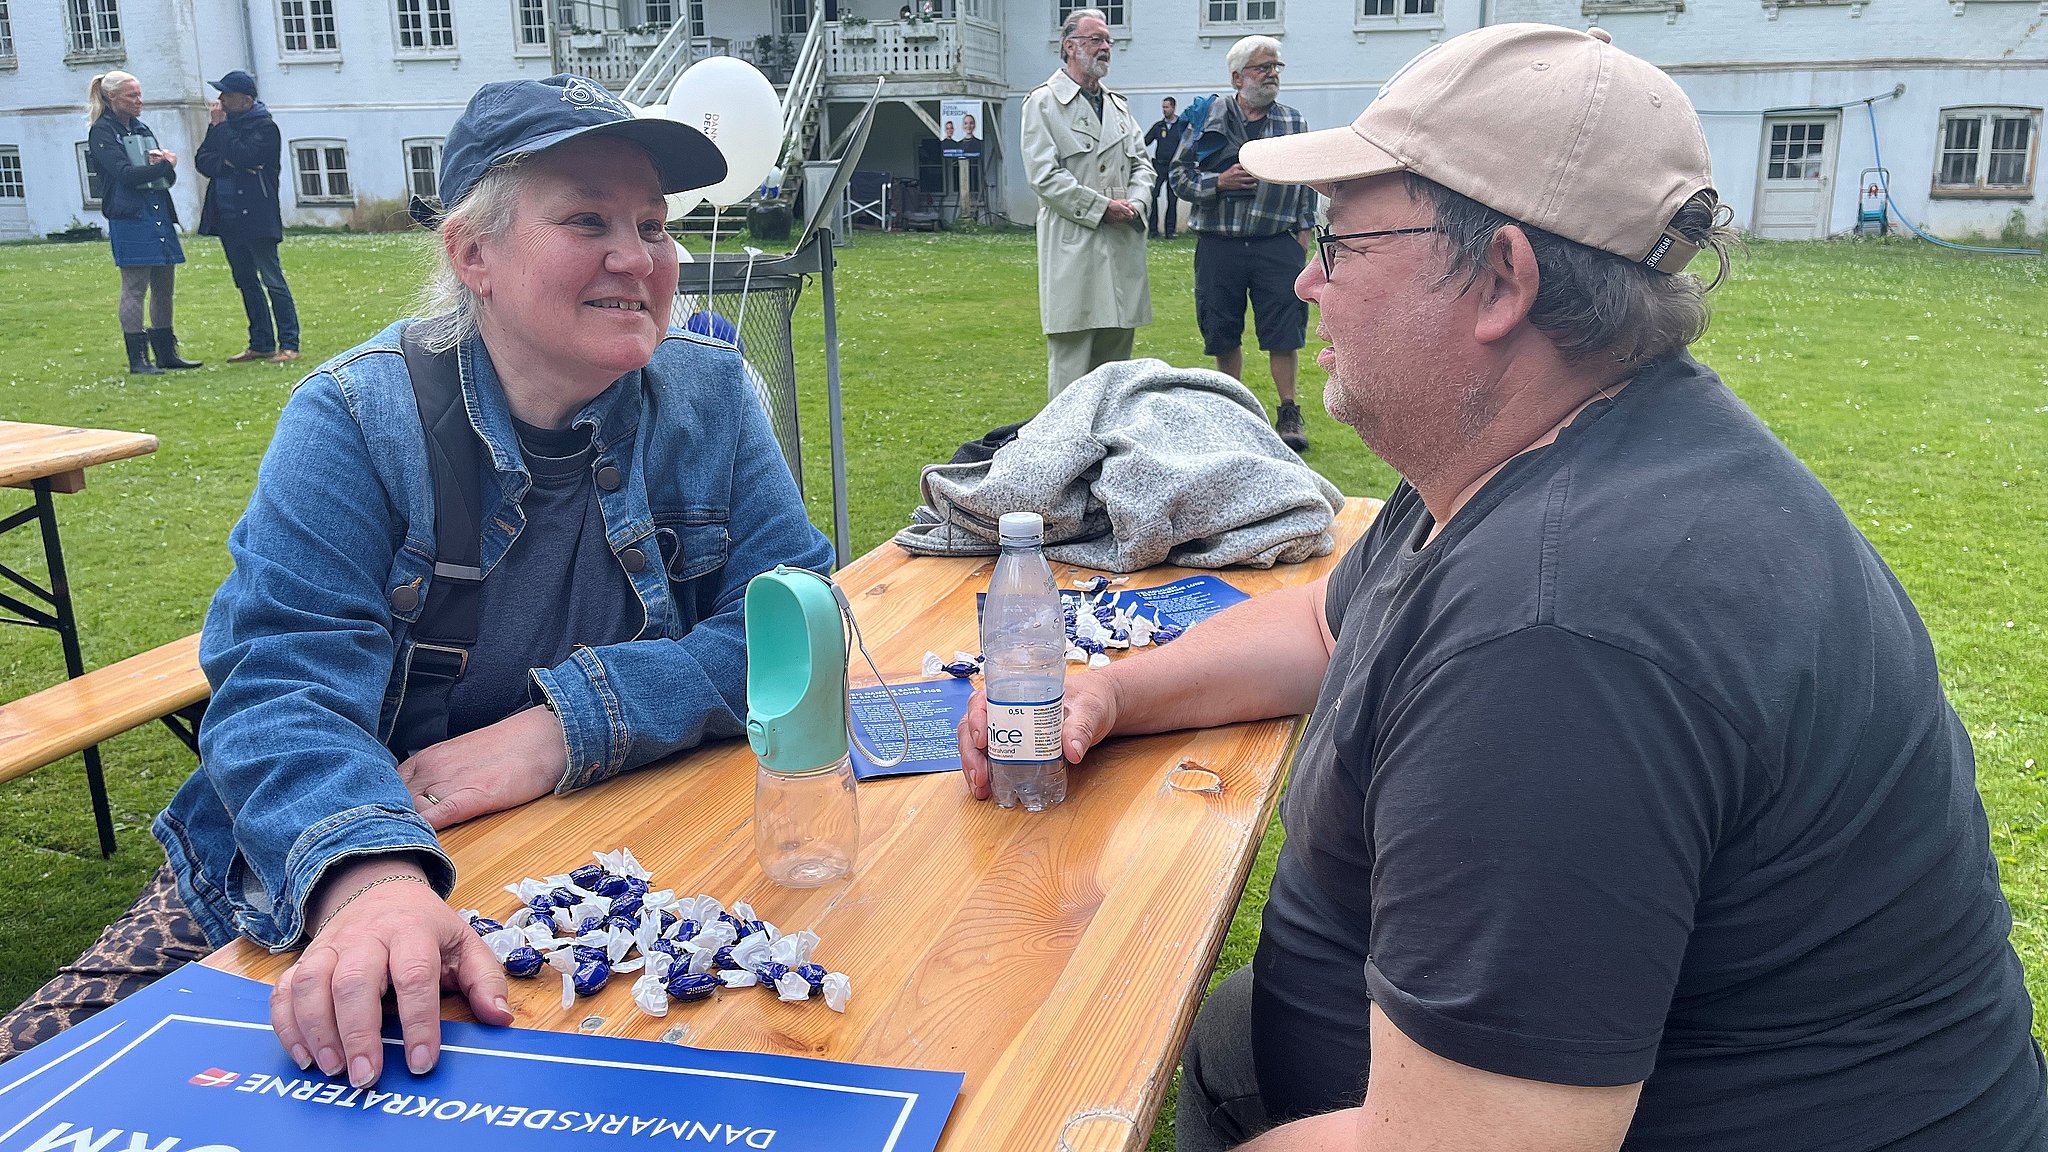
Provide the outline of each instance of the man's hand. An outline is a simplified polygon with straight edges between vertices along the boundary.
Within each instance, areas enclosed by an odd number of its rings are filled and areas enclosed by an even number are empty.
[[[447,740],[414,754],[398,766],[398,773],[412,794],[417,811],[437,830],[496,811],[514,807],[552,792],[567,770],[567,749],[563,731],[554,713],[537,705],[481,729]]]
[[[217,126],[226,120],[226,113],[219,100],[215,100],[209,104],[208,109],[210,123]]]
[[[1140,219],[1140,212],[1135,202],[1122,199],[1112,199],[1105,210],[1103,220],[1107,223],[1128,223]]]
[[[1065,682],[1061,737],[1063,758],[1077,766],[1091,748],[1114,732],[1119,704],[1110,678],[1097,674],[1072,675]],[[990,769],[986,753],[988,730],[985,688],[977,686],[971,697],[969,707],[957,733],[964,780],[971,795],[981,801],[991,796]]]
[[[1228,191],[1242,191],[1255,189],[1259,181],[1240,164],[1235,164],[1218,175],[1217,184],[1220,189]]]
[[[444,988],[463,993],[479,1022],[498,1025],[513,1023],[503,969],[473,930],[427,885],[419,865],[406,857],[381,856],[351,861],[328,872],[307,911],[317,933],[299,960],[280,976],[271,999],[272,1024],[280,1041],[301,1069],[317,1064],[328,1076],[346,1070],[353,1086],[368,1087],[382,1074],[384,1046],[380,1036],[385,991],[395,994],[408,1067],[416,1074],[432,1069],[439,1055],[440,994]],[[371,881],[408,876],[368,887]]]

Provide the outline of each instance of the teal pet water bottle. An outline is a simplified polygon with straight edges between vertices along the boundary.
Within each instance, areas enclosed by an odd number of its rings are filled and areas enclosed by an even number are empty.
[[[758,758],[754,830],[759,863],[772,882],[788,887],[815,887],[840,879],[852,869],[859,846],[858,810],[848,742],[847,643],[839,605],[829,581],[811,571],[780,566],[750,580],[744,602],[748,692],[747,737]]]

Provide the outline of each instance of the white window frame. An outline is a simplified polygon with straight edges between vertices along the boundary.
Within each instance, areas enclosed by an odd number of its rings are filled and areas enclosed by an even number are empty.
[[[97,175],[90,155],[89,142],[81,141],[75,143],[76,163],[82,207],[87,210],[100,210],[103,203],[102,199],[92,194],[92,179]]]
[[[395,56],[402,59],[450,59],[458,56],[458,41],[453,0],[391,0],[392,25]],[[415,10],[422,44],[407,45],[407,21],[413,17],[407,9]],[[445,17],[446,44],[434,43],[441,31],[436,26],[436,16]]]
[[[416,137],[403,140],[401,146],[407,193],[431,200],[438,196],[437,184],[444,148],[445,137]],[[414,149],[428,146],[431,150],[431,163],[426,172],[426,188],[423,192],[415,180],[421,171],[414,166]]]
[[[2037,180],[2043,118],[2042,108],[1984,105],[1942,108],[1937,124],[1930,197],[1948,199],[2032,199]],[[2022,120],[2028,124],[2028,138],[2025,144],[2023,182],[2018,184],[1989,184],[1993,151],[2011,151],[1994,148],[1996,124],[2002,120]],[[1975,149],[1974,179],[1967,183],[1950,183],[1942,181],[1951,122],[1974,120],[1979,124]]]
[[[681,0],[641,0],[639,7],[640,25],[654,25],[666,28],[676,22],[677,12],[681,5]],[[810,11],[807,4],[806,15]]]
[[[301,206],[353,206],[355,202],[355,183],[349,169],[346,141],[334,138],[304,138],[291,141],[287,145],[291,166],[295,204]],[[321,193],[307,194],[303,180],[307,172],[301,165],[300,151],[309,148],[317,149],[321,163],[320,171]],[[342,166],[337,170],[327,165],[329,149],[342,150]],[[336,193],[333,187],[333,179],[338,171],[346,191]]]
[[[9,10],[9,0],[0,0],[0,69],[15,69],[17,65],[11,29],[11,20]]]
[[[1285,0],[1197,0],[1198,34],[1204,38],[1219,37],[1236,38],[1253,34],[1277,35],[1285,31]],[[1272,8],[1272,15],[1253,18],[1247,14],[1254,5]],[[1213,9],[1227,4],[1229,11],[1219,16]]]
[[[26,204],[24,169],[22,165],[19,145],[0,145],[0,204]],[[6,190],[10,182],[14,186],[15,191],[11,194]],[[12,177],[10,181],[7,172],[11,158]]]
[[[1361,41],[1376,33],[1426,31],[1436,40],[1444,28],[1444,9],[1449,0],[1354,0],[1354,39]],[[1381,11],[1390,7],[1392,12]]]
[[[337,62],[342,59],[339,43],[337,0],[274,0],[280,63]],[[289,27],[295,23],[301,26],[306,43],[304,47],[291,47]],[[328,28],[324,36],[328,43],[321,45],[322,35],[318,26],[323,19]],[[297,9],[298,15],[293,17],[287,9]]]
[[[1051,35],[1056,44],[1059,40],[1059,31],[1068,13],[1077,9],[1096,8],[1102,10],[1108,18],[1107,22],[1112,38],[1120,41],[1128,39],[1130,34],[1129,9],[1134,0],[1053,0],[1052,6]]]
[[[119,0],[62,0],[66,50],[64,56],[65,63],[118,62],[127,59],[119,10]]]
[[[552,57],[552,21],[551,16],[552,0],[509,0],[514,38],[513,56],[518,57]],[[526,35],[532,26],[525,21],[530,9],[541,35],[537,44],[528,42]]]
[[[687,35],[693,39],[703,39],[706,35],[705,0],[681,0],[684,14],[682,18],[688,22]]]

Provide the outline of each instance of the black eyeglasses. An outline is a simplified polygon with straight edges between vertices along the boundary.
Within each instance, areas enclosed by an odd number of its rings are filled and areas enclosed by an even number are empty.
[[[1332,278],[1334,270],[1334,248],[1346,241],[1369,239],[1382,237],[1427,234],[1441,232],[1437,227],[1414,227],[1341,234],[1330,234],[1327,225],[1317,225],[1314,230],[1320,258],[1326,280]]]

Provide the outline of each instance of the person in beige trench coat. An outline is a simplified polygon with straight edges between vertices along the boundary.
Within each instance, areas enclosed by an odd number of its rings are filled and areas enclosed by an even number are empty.
[[[1112,51],[1106,23],[1097,9],[1074,12],[1062,27],[1062,68],[1030,93],[1023,106],[1021,139],[1027,175],[1041,203],[1036,219],[1042,328],[1047,337],[1049,398],[1102,363],[1130,358],[1135,328],[1152,323],[1143,210],[1155,178],[1138,120],[1131,114],[1125,97],[1102,86]]]

